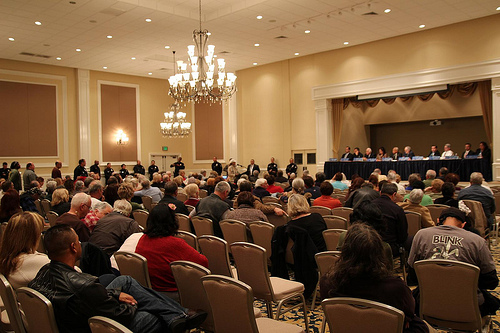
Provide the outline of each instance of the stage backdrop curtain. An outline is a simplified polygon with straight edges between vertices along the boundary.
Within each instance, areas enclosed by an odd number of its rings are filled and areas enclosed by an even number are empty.
[[[342,127],[343,115],[344,103],[344,99],[332,99],[332,111],[333,131],[332,135],[333,143],[332,148],[333,146],[333,155],[334,157],[338,156],[340,145]]]
[[[478,88],[480,99],[482,110],[485,129],[489,145],[492,146],[492,101],[491,84],[491,80],[485,80],[487,81],[482,81],[478,83]]]

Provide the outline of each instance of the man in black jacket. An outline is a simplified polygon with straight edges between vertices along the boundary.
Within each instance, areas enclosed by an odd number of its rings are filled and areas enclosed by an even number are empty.
[[[159,169],[157,165],[155,164],[155,160],[152,160],[151,163],[152,164],[148,167],[149,179],[151,182],[153,179],[153,175],[155,172],[159,172]]]
[[[217,172],[217,173],[220,177],[222,174],[223,169],[221,164],[222,163],[218,162],[217,157],[213,157],[213,162],[211,167],[213,171]]]
[[[176,198],[178,189],[178,187],[176,183],[172,181],[170,181],[165,184],[164,189],[165,187],[164,197],[157,203],[160,204],[174,204],[176,208],[175,211],[176,213],[180,213],[185,215],[189,215],[189,212],[187,208],[184,203]]]
[[[80,159],[78,163],[80,164],[74,169],[74,176],[73,180],[76,181],[78,177],[87,177],[88,175],[88,173],[85,168],[86,164],[86,163],[85,159]]]
[[[99,279],[91,275],[77,272],[73,268],[81,256],[81,245],[76,234],[72,228],[66,225],[58,225],[49,229],[45,235],[46,248],[51,262],[40,269],[34,280],[28,286],[45,295],[51,302],[53,306],[57,324],[60,332],[91,332],[87,320],[94,316],[103,316],[117,321],[135,332],[139,331],[148,332],[166,331],[174,333],[181,332],[199,326],[206,317],[206,313],[191,311],[182,307],[176,302],[140,285],[129,276],[119,276],[106,286],[99,283]]]

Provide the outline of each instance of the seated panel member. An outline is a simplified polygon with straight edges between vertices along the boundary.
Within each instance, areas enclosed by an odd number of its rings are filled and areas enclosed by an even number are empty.
[[[404,149],[403,157],[409,157],[411,160],[415,155],[411,149],[411,147],[410,146],[406,146]]]
[[[454,155],[454,153],[451,149],[451,144],[448,143],[444,145],[444,151],[441,155],[441,158],[449,157]]]
[[[397,147],[393,147],[393,148],[392,152],[391,157],[393,160],[398,160],[401,156],[402,158],[402,153],[399,152],[399,148]]]
[[[429,157],[434,157],[432,156],[439,157],[440,157],[440,152],[438,150],[436,145],[432,145],[431,148],[431,150],[428,156]]]
[[[364,157],[362,153],[360,151],[359,147],[355,147],[354,150],[354,154],[353,152],[354,157],[352,158],[362,158]]]
[[[351,161],[353,160],[354,156],[355,155],[351,153],[351,148],[348,146],[345,147],[345,152],[342,156],[341,158],[346,158],[350,160]]]
[[[365,152],[364,158],[370,159],[372,158],[376,158],[376,154],[372,151],[372,149],[368,147]]]
[[[461,158],[464,159],[469,155],[475,155],[475,152],[471,150],[471,145],[470,143],[466,143],[464,147],[464,151],[461,155]]]

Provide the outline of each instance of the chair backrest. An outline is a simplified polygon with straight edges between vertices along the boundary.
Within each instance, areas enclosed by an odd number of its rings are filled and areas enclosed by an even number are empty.
[[[147,220],[149,216],[149,212],[144,210],[136,210],[132,212],[134,220],[136,220],[139,225],[145,229],[147,224]]]
[[[169,264],[177,286],[181,305],[186,308],[203,310],[208,313],[207,318],[202,325],[202,328],[209,331],[214,331],[213,326],[213,319],[209,302],[204,290],[201,280],[202,277],[211,274],[210,270],[198,264],[187,261],[176,261]]]
[[[340,297],[338,298],[332,298],[323,300],[322,307],[331,332],[340,333],[362,333],[366,332],[375,333],[399,333],[403,332],[404,320],[404,313],[400,310],[388,305],[368,300],[353,298]]]
[[[152,209],[152,205],[153,201],[151,196],[142,196],[142,202],[145,208],[149,211],[153,210]]]
[[[439,204],[430,204],[432,205],[428,205],[425,207],[429,210],[431,217],[432,221],[437,225],[437,221],[443,210],[444,210],[451,207],[450,206]]]
[[[275,230],[275,226],[270,223],[261,221],[250,222],[249,226],[253,240],[253,243],[262,247],[265,249],[269,259],[272,252],[272,239]]]
[[[245,223],[237,220],[227,219],[219,222],[220,227],[222,231],[224,238],[229,244],[236,242],[247,242],[247,228]]]
[[[27,329],[28,333],[42,332],[51,333],[57,333],[58,329],[52,305],[50,301],[43,295],[37,291],[26,287],[22,287],[17,290],[17,297],[24,313],[27,324]]]
[[[477,290],[479,274],[479,268],[473,265],[453,260],[424,260],[415,262],[414,266],[418,279],[420,291],[420,317],[432,324],[452,328],[456,330],[477,330],[481,331],[481,316],[479,311]]]
[[[280,204],[280,200],[277,198],[270,196],[266,196],[262,198],[262,202],[265,204],[275,203]]]
[[[343,229],[347,230],[348,226],[348,220],[345,218],[339,216],[333,215],[325,215],[327,216],[323,216],[323,218],[326,224],[328,229]]]
[[[313,206],[311,207],[310,208],[310,212],[313,213],[317,213],[323,216],[325,216],[332,215],[332,211],[330,208],[321,206]]]
[[[198,237],[205,235],[214,235],[213,223],[211,219],[206,218],[197,216],[191,217],[191,221],[195,230],[195,232]]]
[[[38,209],[39,214],[43,216],[44,218],[45,216],[45,211],[43,207],[42,206],[41,201],[42,200],[39,199],[35,200],[35,204],[37,211]]]
[[[121,275],[128,275],[134,278],[138,282],[145,287],[151,288],[151,284],[149,274],[147,263],[147,259],[141,255],[136,253],[129,252],[123,251],[119,251],[114,254],[114,256],[120,271]]]
[[[199,198],[201,198],[199,199],[204,198],[208,196],[208,191],[204,189],[200,189],[199,192]]]
[[[15,333],[26,333],[20,313],[18,306],[17,299],[16,295],[13,288],[4,275],[0,274],[0,297],[2,300],[10,322],[11,329],[13,329]]]
[[[215,274],[228,276],[233,278],[229,257],[229,249],[228,245],[226,241],[220,238],[213,236],[206,235],[198,237],[198,242],[201,253],[207,257],[209,264],[209,268],[211,272]]]
[[[44,210],[40,212],[43,216],[47,216],[46,215],[51,209],[51,204],[49,200],[47,199],[43,199],[41,201],[42,210]]]
[[[217,275],[209,275],[201,278],[202,283],[212,310],[215,329],[216,333],[259,333],[253,310],[253,301],[252,288],[243,282],[223,276]]]
[[[178,200],[182,202],[185,202],[188,198],[188,196],[184,193],[180,193],[178,192],[176,197],[177,199]]]
[[[191,205],[185,205],[189,213],[195,209],[195,207]]]
[[[500,215],[500,193],[497,188],[497,192],[494,193],[495,202],[495,206],[497,207],[495,214],[498,215]]]
[[[59,215],[56,212],[52,211],[48,211],[46,214],[46,216],[48,220],[51,227],[55,225],[56,223],[56,221]]]
[[[405,211],[405,213],[408,225],[408,236],[414,236],[421,228],[421,214],[416,212],[409,211]]]
[[[271,214],[266,214],[268,221],[276,227],[284,225],[290,220],[289,216],[286,214],[279,216],[273,213]]]
[[[96,316],[89,318],[88,322],[92,333],[133,333],[128,328],[117,322],[109,318],[104,317],[100,316]]]
[[[471,211],[470,217],[472,218],[473,222],[473,227],[478,230],[481,236],[484,237],[488,228],[488,224],[486,216],[481,202],[473,200],[463,200],[463,202]]]
[[[328,252],[329,251],[335,251],[337,250],[340,237],[341,234],[347,230],[343,229],[327,229],[322,232],[322,234],[326,244]]]
[[[178,230],[177,234],[174,236],[182,239],[185,240],[187,244],[194,248],[194,249],[198,251],[198,244],[196,235],[193,234],[189,232]]]
[[[266,250],[258,245],[242,242],[238,242],[230,245],[232,253],[236,266],[239,280],[251,286],[255,296],[258,298],[262,298],[268,300],[274,300],[274,295],[270,281],[268,271]]]
[[[332,209],[332,214],[336,216],[339,216],[345,218],[348,222],[349,224],[350,220],[350,215],[353,211],[353,209],[348,207],[337,207]]]
[[[322,276],[329,272],[330,270],[336,263],[340,257],[341,252],[339,251],[323,251],[325,252],[320,252],[315,254],[315,260],[319,270],[320,276]]]
[[[179,213],[177,213],[175,214],[179,225],[179,229],[177,230],[182,231],[191,232],[191,226],[189,217],[187,215]]]

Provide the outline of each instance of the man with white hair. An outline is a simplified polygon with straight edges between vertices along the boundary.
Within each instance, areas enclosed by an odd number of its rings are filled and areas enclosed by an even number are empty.
[[[93,180],[90,184],[88,188],[88,194],[90,195],[92,203],[91,208],[92,211],[95,207],[95,205],[101,202],[103,195],[103,186],[101,182],[97,180]]]
[[[90,209],[91,205],[91,197],[84,193],[78,193],[73,196],[71,203],[71,207],[69,211],[60,216],[56,220],[56,224],[66,224],[73,228],[77,234],[81,242],[85,242],[89,240],[90,232],[82,220],[88,213]]]
[[[376,154],[374,153],[373,152],[371,148],[369,147],[367,147],[365,153],[364,158],[369,159],[376,158]]]
[[[424,192],[420,189],[415,189],[410,192],[408,201],[397,203],[405,211],[409,211],[419,213],[421,216],[421,228],[425,228],[435,226],[435,221],[432,220],[430,213],[427,207],[425,207],[420,204],[424,196]]]
[[[260,178],[256,180],[255,184],[255,188],[252,193],[254,195],[258,197],[262,200],[263,197],[272,195],[267,191],[268,184],[266,179],[264,178]]]
[[[397,201],[402,201],[403,196],[406,194],[406,191],[404,186],[398,183],[397,182],[397,175],[396,171],[392,170],[389,170],[387,174],[387,178],[388,182],[392,183],[397,185],[398,190],[397,191],[398,199],[401,199]]]
[[[409,157],[407,158],[412,159],[415,155],[412,150],[410,146],[407,146],[404,148],[404,152],[403,157]]]
[[[109,256],[113,255],[121,246],[128,237],[134,233],[141,232],[141,229],[138,223],[133,219],[129,217],[132,210],[131,204],[125,199],[115,200],[113,211],[102,218],[98,221],[88,241],[100,247]]]
[[[145,178],[143,178],[141,182],[142,189],[134,192],[134,196],[140,197],[147,196],[151,196],[152,198],[152,202],[154,203],[158,203],[162,198],[162,193],[160,189],[156,187],[151,187],[151,185],[150,181]]]
[[[423,182],[425,186],[425,187],[429,187],[432,185],[432,181],[436,178],[436,174],[437,175],[435,170],[429,169],[426,173],[426,178]]]
[[[223,238],[223,235],[219,223],[222,220],[226,218],[227,214],[230,210],[230,206],[224,201],[228,196],[231,190],[230,184],[224,181],[220,181],[215,187],[214,193],[200,200],[200,201],[194,210],[191,211],[189,217],[197,216],[211,219],[213,223],[214,233],[215,236]]]
[[[91,232],[94,230],[95,226],[100,219],[113,211],[113,208],[109,203],[105,202],[99,201],[93,208],[85,217],[83,221],[84,223]]]
[[[444,145],[444,151],[441,155],[441,158],[449,157],[454,155],[453,151],[451,149],[451,144],[448,143]]]
[[[399,148],[397,147],[393,147],[391,156],[390,157],[394,160],[398,160],[401,156],[402,158],[402,154],[399,152]]]
[[[488,220],[490,228],[495,221],[494,213],[496,209],[494,196],[491,191],[487,188],[482,186],[483,180],[483,175],[478,172],[473,172],[470,177],[470,186],[461,190],[459,193],[457,200],[473,200],[481,202],[484,212]]]

